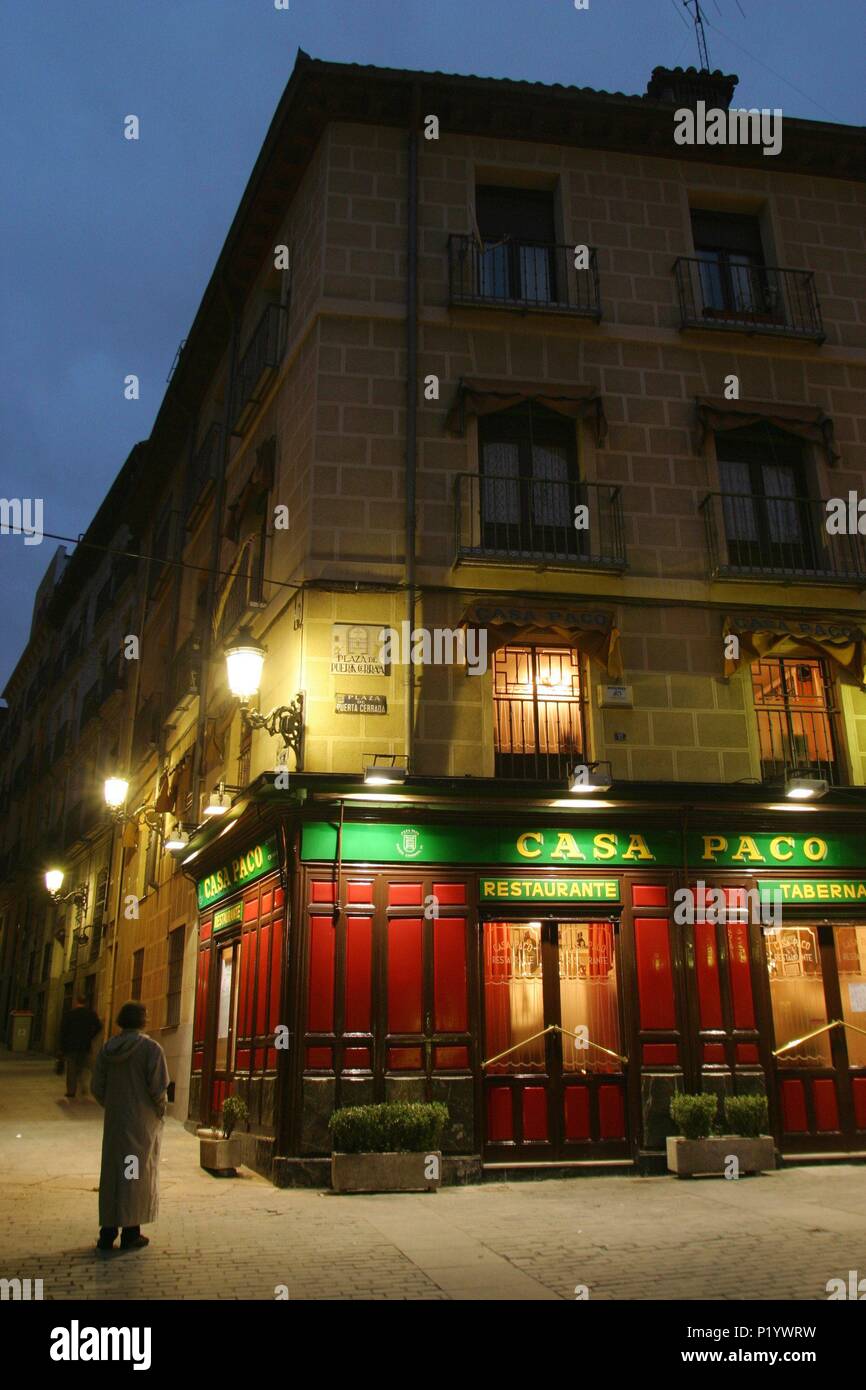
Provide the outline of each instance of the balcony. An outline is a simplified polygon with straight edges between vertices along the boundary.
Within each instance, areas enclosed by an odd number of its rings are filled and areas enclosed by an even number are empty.
[[[575,246],[505,239],[494,244],[481,245],[472,235],[453,235],[449,236],[449,271],[450,301],[451,305],[488,306],[525,311],[532,310],[601,319],[601,311],[596,253],[589,247],[589,266],[585,269],[575,269]]]
[[[551,564],[581,570],[624,571],[627,567],[620,492],[620,487],[592,483],[511,476],[483,476],[475,473],[456,475],[455,484],[456,551],[459,563]],[[588,509],[588,528],[575,528],[575,512],[580,505]]]
[[[285,348],[285,309],[278,304],[271,304],[266,309],[253,333],[239,364],[234,387],[232,407],[232,435],[243,436],[275,376]]]
[[[264,534],[258,533],[248,541],[239,562],[237,571],[227,582],[220,596],[215,624],[218,640],[223,641],[246,619],[250,616],[251,610],[267,607],[264,597]]]
[[[163,698],[161,693],[154,693],[145,700],[139,709],[134,720],[131,754],[132,765],[137,765],[148,755],[156,750],[159,745],[162,719],[161,714]]]
[[[223,433],[222,425],[218,422],[213,422],[208,430],[190,465],[185,484],[183,506],[184,525],[188,527],[190,518],[202,497],[208,485],[216,478],[219,471]]]
[[[185,711],[199,694],[201,665],[201,642],[198,636],[192,635],[179,648],[172,663],[170,676],[169,707],[166,716],[166,723],[172,723],[175,717]]]
[[[723,264],[706,257],[680,257],[674,264],[682,328],[716,329],[799,338],[821,342],[826,339],[812,271],[752,265]]]
[[[854,534],[832,535],[826,531],[826,504],[819,499],[728,493],[709,493],[702,503],[712,579],[775,579],[791,583],[808,581],[861,586],[866,579],[866,538]]]

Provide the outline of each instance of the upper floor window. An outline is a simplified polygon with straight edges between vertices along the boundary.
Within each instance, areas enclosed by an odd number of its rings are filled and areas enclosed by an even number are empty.
[[[479,419],[479,469],[481,481],[481,543],[484,551],[529,556],[577,556],[588,532],[574,528],[574,508],[580,500],[578,478],[575,423],[529,401],[513,410],[494,413]]]
[[[755,662],[751,667],[754,702],[757,716],[762,776],[765,780],[777,779],[790,772],[811,773],[835,784],[840,781],[833,724],[833,688],[822,660],[774,658]]]
[[[814,505],[810,498],[802,441],[764,424],[753,429],[730,431],[716,436],[716,450],[722,494],[722,507],[730,568],[763,571],[815,571],[818,567],[819,550],[814,524]]]
[[[179,1025],[181,1016],[181,1000],[185,928],[181,926],[170,932],[168,940],[169,947],[168,958],[168,979],[166,1013],[166,1026],[170,1027]]]
[[[501,647],[495,654],[493,664],[495,773],[502,777],[556,781],[564,779],[572,767],[586,757],[584,714],[586,694],[582,676],[580,655],[576,649],[529,645]]]
[[[700,262],[700,276],[704,313],[726,315],[769,311],[769,283],[764,272],[764,256],[759,223],[756,217],[730,213],[693,210],[691,218],[694,247]]]
[[[551,191],[532,190],[480,185],[476,189],[476,222],[484,247],[479,266],[479,292],[483,298],[551,303],[557,299],[556,241],[554,196]]]

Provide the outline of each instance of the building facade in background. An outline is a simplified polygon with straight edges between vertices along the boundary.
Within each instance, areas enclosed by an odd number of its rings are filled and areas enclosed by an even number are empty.
[[[281,1183],[327,1181],[328,1118],[335,1106],[396,1097],[447,1101],[449,1173],[526,1163],[659,1163],[675,1090],[764,1091],[783,1153],[842,1153],[866,1148],[866,700],[864,694],[866,539],[856,524],[866,458],[863,131],[786,118],[782,152],[674,144],[675,110],[700,100],[726,108],[737,79],[656,69],[645,97],[321,63],[299,56],[153,428],[124,470],[134,475],[101,524],[68,562],[6,693],[2,968],[8,1006],[58,1011],[78,969],[104,1011],[138,996],[170,1060],[177,1116],[207,1124],[233,1091],[250,1105],[246,1160]],[[123,824],[103,813],[88,837],[45,843],[32,746],[68,717],[73,734],[72,805],[97,792],[109,765],[130,782]],[[85,969],[54,945],[47,982],[35,981],[53,911],[18,841],[95,885],[108,867],[100,940]],[[121,553],[138,556],[134,574],[109,588],[113,627],[85,619],[79,688],[43,682],[39,706],[28,685]],[[118,695],[85,720],[82,694],[95,656],[130,632],[141,640]],[[265,649],[259,690],[246,700],[229,690],[225,650]],[[54,795],[59,762],[42,753]]]

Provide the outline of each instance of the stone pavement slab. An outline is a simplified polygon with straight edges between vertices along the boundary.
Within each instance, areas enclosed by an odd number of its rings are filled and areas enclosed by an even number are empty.
[[[160,1219],[146,1230],[153,1243],[145,1251],[104,1256],[94,1252],[102,1112],[91,1098],[68,1101],[48,1059],[0,1054],[0,1278],[43,1278],[45,1299],[273,1299],[282,1285],[292,1300],[569,1300],[585,1284],[591,1299],[824,1300],[827,1281],[853,1269],[866,1278],[866,1166],[802,1167],[738,1181],[624,1177],[553,1179],[441,1189],[438,1193],[345,1196],[306,1190],[280,1190],[244,1168],[237,1180],[215,1180],[198,1167],[198,1142],[175,1120],[167,1120],[163,1145]]]

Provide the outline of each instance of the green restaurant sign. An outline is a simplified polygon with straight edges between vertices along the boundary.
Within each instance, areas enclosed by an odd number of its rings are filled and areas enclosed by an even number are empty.
[[[481,878],[479,885],[479,899],[483,902],[507,900],[511,902],[533,902],[545,900],[562,901],[593,901],[620,902],[620,879],[574,879],[546,876],[542,878]]]
[[[810,904],[819,903],[840,904],[852,902],[866,903],[866,880],[833,880],[825,879],[789,880],[759,881],[758,888],[761,901],[779,901],[784,904]]]
[[[363,822],[343,825],[341,859],[353,862],[526,865],[561,867],[681,867],[683,860],[683,839],[677,830],[626,831],[538,826],[519,827],[382,824]],[[689,832],[686,837],[687,860],[693,867],[742,869],[847,868],[866,867],[866,841],[862,835],[845,833],[826,838],[815,834],[762,832],[749,834],[727,831],[710,833]],[[302,858],[306,861],[334,861],[337,853],[337,827],[332,823],[310,823],[302,831]]]
[[[278,859],[276,841],[273,837],[247,851],[199,881],[197,885],[198,907],[203,910],[239,890],[278,867]]]

